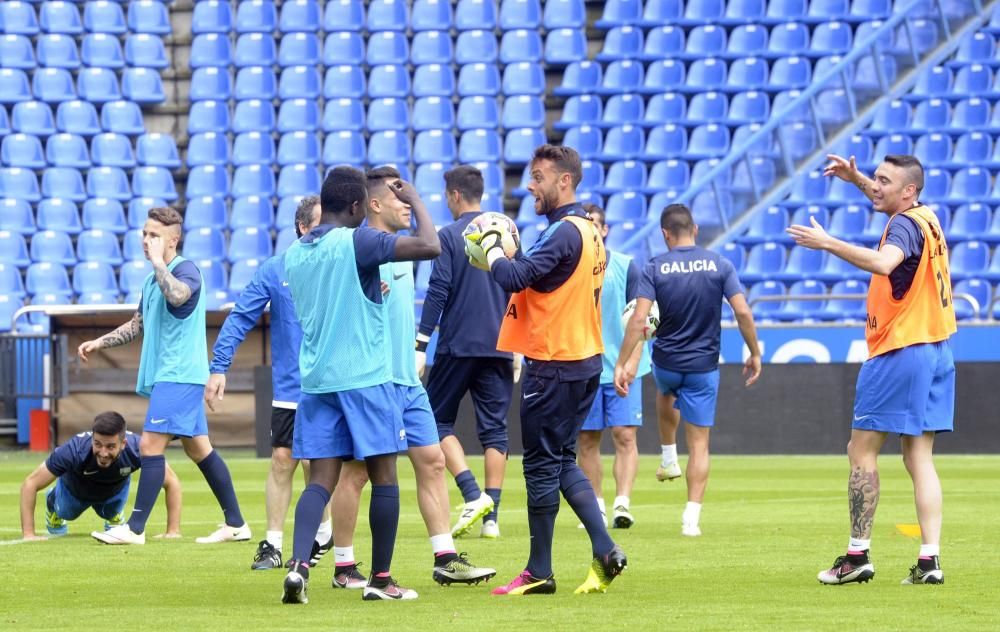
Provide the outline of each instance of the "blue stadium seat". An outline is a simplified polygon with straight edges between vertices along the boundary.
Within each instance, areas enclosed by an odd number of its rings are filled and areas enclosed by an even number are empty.
[[[539,0],[501,0],[498,21],[499,29],[504,30],[509,30],[521,28],[537,28],[541,26],[542,20],[542,10]]]
[[[500,76],[497,67],[491,64],[470,64],[461,67],[458,78],[458,93],[459,97],[476,96],[484,96],[495,97],[500,91]],[[421,89],[421,96],[447,96],[436,90],[432,93],[428,93],[426,89]],[[541,73],[541,69],[536,65],[525,64]],[[514,93],[532,94],[525,86],[524,91]],[[521,64],[508,66],[508,69],[515,68]],[[517,77],[521,77],[523,73],[518,73]],[[537,86],[532,86],[535,88],[537,93]]]
[[[288,0],[282,3],[279,24],[279,30],[286,33],[297,32],[305,32],[314,33],[320,30],[322,23],[321,8],[316,0]]]
[[[646,161],[679,158],[685,155],[688,147],[688,137],[686,129],[682,125],[666,124],[650,129],[642,158]]]
[[[124,50],[125,60],[128,65],[138,67],[164,69],[170,65],[162,38],[144,33],[140,33],[129,36],[126,40]]]
[[[317,36],[311,33],[303,33],[299,32],[286,34],[281,38],[277,61],[280,66],[294,66],[305,65],[314,66],[319,64],[322,57],[322,50]]]
[[[647,0],[640,9],[642,14],[638,20],[637,24],[645,28],[654,28],[666,24],[672,24],[677,23],[682,19],[684,8],[684,4],[683,0]]]
[[[439,97],[425,97],[414,100],[412,115],[412,127],[415,132],[419,132],[427,130],[451,130],[455,124],[455,112],[450,100],[443,99]],[[394,118],[404,131],[409,124],[405,102],[401,102],[400,114]]]
[[[642,128],[634,125],[623,125],[611,128],[606,132],[600,158],[605,161],[611,161],[635,159],[643,156],[645,145],[645,135]]]
[[[83,26],[79,10],[75,3],[59,1],[42,2],[39,12],[38,19],[42,31],[48,33],[58,33],[72,35],[78,35],[83,33]]]
[[[30,39],[25,35],[8,34],[0,36],[0,65],[5,68],[13,69],[32,70],[37,66],[35,52]],[[39,38],[40,43],[43,38]],[[68,40],[72,43],[72,39]]]
[[[87,1],[84,6],[83,21],[85,30],[92,33],[100,32],[115,35],[125,34],[129,29],[122,7],[122,3],[107,0]]]
[[[959,68],[955,76],[955,81],[953,87],[954,96],[988,96],[992,95],[993,74],[990,68],[979,64],[973,64]]]
[[[370,68],[368,82],[368,97],[373,98],[405,98],[411,93],[411,86],[410,75],[405,66],[401,65],[381,65]]]
[[[865,281],[871,277],[870,273],[866,272],[847,262],[839,257],[831,255],[827,257],[823,266],[820,270],[810,273],[812,277],[825,282],[835,283],[846,279],[854,282]],[[871,238],[865,237],[856,241],[871,244]],[[881,232],[875,239],[875,244],[881,237]],[[860,301],[863,310],[864,302],[864,298]],[[876,214],[884,218],[887,217],[881,214]]]
[[[912,123],[913,114],[911,106],[906,101],[895,99],[884,103],[878,107],[871,125],[865,130],[865,134],[878,136],[902,132],[908,129]]]
[[[910,56],[914,49],[919,57],[937,47],[940,41],[940,35],[936,19],[915,19],[908,22],[909,32],[903,23],[898,26],[894,37],[896,45],[890,50],[891,54]],[[911,49],[909,33],[912,33],[914,45]]]
[[[443,161],[451,163],[457,157],[457,145],[454,135],[448,130],[433,129],[422,131],[416,134],[413,150],[413,160],[419,165],[423,163]]]
[[[726,5],[724,14],[719,21],[722,24],[729,26],[743,26],[752,24],[755,25],[763,22],[765,17],[767,0],[729,0]]]
[[[192,31],[195,35],[206,33],[227,34],[232,30],[233,17],[231,5],[228,1],[218,0],[203,0],[194,4],[191,21]]]
[[[32,100],[32,89],[28,81],[28,77],[23,70],[11,68],[0,68],[0,103],[7,104]]]
[[[28,100],[32,92],[36,99],[50,103],[57,103],[76,99],[76,89],[73,79],[68,70],[60,68],[40,68],[33,74],[31,93],[24,98],[17,94],[13,94],[5,91],[3,98],[10,102]],[[0,74],[0,89],[6,88],[2,79],[3,74]],[[21,72],[16,70],[11,72]]]
[[[640,124],[645,127],[654,127],[669,123],[679,124],[685,121],[687,110],[687,102],[683,96],[677,93],[667,92],[650,97]]]
[[[202,196],[189,199],[185,211],[183,228],[187,231],[203,228],[209,228],[221,231],[227,227],[227,208],[223,198],[210,196]]]
[[[98,229],[118,234],[122,234],[127,231],[128,226],[122,205],[119,201],[105,198],[91,198],[86,201],[82,208],[82,228],[87,230]]]
[[[690,2],[686,4],[684,14],[678,23],[684,25],[703,25],[708,24],[717,23],[723,18],[726,2],[725,0],[701,0],[698,2]]]
[[[248,259],[266,259],[274,253],[269,232],[255,227],[247,227],[240,229],[233,230],[230,239],[227,258],[231,264]],[[232,274],[230,280],[231,284],[236,274]]]
[[[256,99],[267,100],[274,99],[277,95],[277,81],[273,71],[269,68],[258,66],[249,66],[240,69],[237,73],[233,95],[236,100]]]
[[[139,136],[136,140],[136,157],[138,164],[145,166],[153,166],[171,168],[179,168],[181,163],[177,146],[172,136],[160,133],[149,133]]]
[[[689,126],[696,126],[708,123],[726,121],[728,117],[729,102],[725,94],[718,92],[706,92],[693,95],[688,106],[684,123]]]
[[[11,1],[0,4],[0,23],[6,33],[33,36],[38,34],[40,29],[34,8],[29,2]]]
[[[642,222],[647,216],[646,196],[633,190],[614,192],[609,197],[605,208],[606,214],[606,219],[609,224],[615,224],[621,222]],[[606,183],[611,181],[614,176],[614,165],[610,169]],[[643,170],[642,175],[646,175]]]
[[[638,59],[645,62],[654,61],[661,59],[677,57],[685,50],[686,38],[683,28],[670,24],[658,26],[647,31],[642,52],[638,54]]]
[[[779,318],[785,301],[759,301],[763,298],[785,296],[788,292],[784,284],[776,281],[767,280],[755,283],[749,290],[747,299],[751,306],[755,319],[766,321],[774,320]]]
[[[140,223],[140,228],[131,229],[122,237],[122,247],[124,260],[129,262],[136,261],[146,261],[143,249],[143,240],[141,226],[144,224]],[[133,297],[133,302],[137,302],[137,297]],[[128,302],[128,296],[125,301]]]
[[[965,279],[978,277],[988,268],[990,257],[989,247],[986,243],[979,241],[969,241],[956,244],[950,248],[950,269],[952,281],[960,281]]]
[[[582,28],[586,23],[586,14],[584,0],[549,0],[543,4],[542,24],[547,31],[560,28]],[[606,25],[598,28],[608,28]]]
[[[192,101],[215,100],[228,100],[232,95],[232,77],[225,68],[204,67],[193,70],[191,79],[189,96]]]
[[[933,212],[938,219],[941,229],[946,233],[948,233],[950,229],[951,219],[951,210],[949,206],[941,204],[937,202],[928,203],[928,206]]]
[[[0,168],[0,198],[9,198],[20,199],[30,202],[38,202],[41,198],[37,179],[33,171],[16,167]],[[54,169],[50,168],[42,176],[46,176]],[[78,177],[80,172],[76,172]]]
[[[365,45],[360,33],[356,32],[334,32],[328,34],[324,42],[323,57],[323,64],[327,66],[354,65],[358,60],[365,58]]]
[[[957,66],[973,63],[981,63],[986,64],[995,61],[996,43],[992,35],[983,31],[979,31],[961,40],[954,57],[948,65]]]
[[[721,56],[727,47],[727,32],[725,28],[714,24],[709,24],[695,27],[688,32],[684,50],[678,57],[687,60],[695,60],[704,58]]]
[[[813,219],[822,227],[828,228],[830,224],[830,213],[826,206],[818,205],[819,204],[800,207],[794,211],[790,223],[794,225],[810,226]],[[792,243],[791,237],[786,235],[783,240],[785,243]]]
[[[802,55],[809,51],[810,38],[809,29],[804,24],[797,22],[788,22],[773,26],[768,39],[768,46],[765,56],[772,58],[778,58]]]
[[[224,234],[220,231],[209,228],[201,228],[184,232],[183,251],[185,258],[193,260],[201,260],[208,259],[213,261],[220,262],[224,260],[226,251]]]
[[[636,59],[644,49],[644,38],[643,31],[639,28],[631,26],[616,26],[606,33],[601,51],[597,54],[596,59],[605,62],[623,59]],[[694,38],[694,32],[690,37]]]
[[[112,167],[94,167],[88,171],[86,181],[86,190],[89,197],[104,197],[124,201],[131,199],[132,195],[127,176],[124,169]]]
[[[439,0],[415,0],[412,5],[412,10],[409,21],[410,27],[414,32],[433,31],[447,31],[451,29],[453,19],[451,2]],[[466,27],[466,30],[477,27]],[[481,28],[494,28],[490,26]]]
[[[94,166],[107,167],[132,168],[136,166],[136,160],[132,145],[128,137],[120,134],[110,133],[103,133],[93,137],[91,144],[91,155]]]
[[[643,84],[645,71],[641,63],[631,60],[619,60],[609,64],[605,71],[601,85],[595,90],[599,94],[606,95],[619,93],[636,92]]]
[[[247,258],[243,257],[233,259],[229,277],[228,294],[234,297],[239,296],[254,277],[261,263],[263,263],[263,258]]]
[[[763,57],[767,53],[769,41],[769,33],[765,27],[757,24],[748,24],[735,27],[730,33],[726,49],[722,56],[726,58],[733,59],[752,57]]]
[[[773,91],[800,90],[808,87],[812,79],[812,68],[808,59],[803,57],[791,56],[780,58],[774,61],[771,67],[770,80],[768,90]]]
[[[323,150],[323,163],[330,165],[347,164],[358,167],[365,163],[367,151],[367,147],[360,131],[350,130],[342,130],[326,134]]]
[[[267,133],[271,132],[275,126],[275,113],[274,108],[270,101],[258,99],[252,99],[237,102],[234,112],[231,125],[232,131],[237,134],[252,131],[257,131]]]
[[[749,157],[737,163],[733,169],[731,189],[734,194],[743,194],[752,195],[752,199],[759,199],[764,193],[770,189],[777,179],[776,161],[770,158],[757,156],[753,157]]]
[[[519,95],[532,95],[541,96],[545,90],[545,78],[541,67],[538,63],[520,62],[507,65],[504,70],[502,84],[502,91],[506,96]],[[459,92],[465,96],[462,92],[462,86],[460,77]],[[469,67],[465,66],[463,70]]]
[[[892,0],[852,0],[850,9],[847,20],[851,22],[862,22],[874,19],[886,19],[891,15],[892,9]]]
[[[922,198],[926,198],[929,201],[941,201],[948,197],[951,189],[951,175],[949,171],[942,169],[933,167],[925,170],[925,185],[922,194]]]
[[[483,128],[497,128],[500,123],[500,114],[496,99],[479,96],[463,97],[459,103],[456,118],[456,126],[461,131]]]
[[[907,135],[900,133],[883,136],[877,143],[873,154],[874,159],[880,161],[888,154],[913,154],[913,143],[911,138]]]
[[[455,27],[458,31],[481,29],[493,31],[498,25],[497,3],[485,0],[458,0],[455,10],[453,22]],[[513,27],[514,28],[535,28],[530,26],[524,27]],[[503,30],[509,30],[506,26]]]
[[[46,159],[50,165],[58,167],[67,167],[79,169],[89,168],[92,164],[87,144],[83,137],[77,134],[59,133],[49,137],[46,143]]]
[[[954,79],[954,72],[946,66],[934,66],[920,74],[913,88],[904,98],[918,101],[933,97],[939,97],[943,98],[951,95],[953,91]]]
[[[700,125],[692,130],[687,146],[687,150],[684,155],[690,160],[697,160],[709,158],[720,158],[729,152],[731,139],[728,126],[711,123],[710,124]]]
[[[779,128],[779,132],[788,151],[793,161],[797,161],[802,159],[812,153],[819,147],[819,143],[815,127],[810,124],[802,123],[791,123],[793,124],[784,125]]]
[[[387,64],[394,65],[406,64],[409,59],[409,45],[405,34],[393,31],[384,31],[370,34],[367,43],[367,62],[369,66],[383,65]]]
[[[603,68],[601,64],[588,60],[578,62],[574,62],[565,67],[560,85],[553,89],[553,94],[557,96],[569,96],[581,94],[593,94],[603,81]]]
[[[545,111],[544,104],[541,98],[525,95],[506,98],[503,106],[502,125],[505,129],[524,128],[543,128],[545,123]]]
[[[323,179],[319,170],[312,164],[294,164],[283,166],[280,170],[277,182],[276,193],[279,198],[289,197],[295,195],[299,195],[303,192],[319,192],[322,186]],[[401,168],[405,180],[409,178],[406,168]]]
[[[230,124],[230,112],[226,103],[222,101],[199,101],[191,104],[188,114],[188,134],[193,134],[210,132],[223,133],[229,130]]]
[[[320,126],[321,114],[316,100],[299,98],[282,101],[277,115],[277,132],[284,133],[295,131],[303,131],[314,132],[318,130]]]
[[[6,298],[8,297],[22,299],[26,296],[26,291],[21,276],[20,272],[17,267],[6,263],[0,263],[0,297]],[[0,319],[0,327],[4,327],[4,323]]]
[[[77,78],[77,86],[80,99],[94,103],[104,103],[121,99],[122,95],[117,76],[113,70],[106,68],[86,68],[81,70]]]
[[[125,66],[125,57],[118,37],[104,33],[91,33],[84,37],[81,44],[79,57],[74,64],[66,67],[74,68],[80,66],[80,61],[87,66],[120,69]],[[70,44],[75,49],[75,45],[71,39]]]
[[[249,0],[238,3],[235,22],[235,29],[237,33],[273,33],[277,27],[278,18],[276,9],[272,0]]]
[[[64,232],[45,230],[39,232],[32,236],[30,248],[31,261],[36,262],[46,262],[66,266],[75,264],[77,260],[70,235]]]
[[[113,233],[97,229],[92,229],[81,232],[77,241],[77,256],[80,261],[90,261],[104,263],[115,266],[120,266],[124,261],[117,236]]]
[[[320,163],[321,147],[317,134],[302,132],[291,132],[282,135],[279,140],[276,163],[280,166],[298,163]]]
[[[987,199],[990,195],[991,176],[987,169],[977,166],[961,168],[954,173],[947,196],[937,199],[955,204],[963,204]],[[932,199],[928,193],[928,199]]]
[[[662,191],[679,191],[688,187],[690,180],[690,167],[686,161],[674,159],[657,160],[650,168],[646,186],[642,192],[652,195]]]
[[[813,24],[830,23],[834,21],[844,20],[849,16],[850,10],[850,0],[812,0],[809,4],[809,8],[806,17],[806,21]]]
[[[949,135],[935,132],[919,136],[914,146],[914,155],[919,158],[925,166],[940,166],[950,161],[952,150],[952,142]]]
[[[270,197],[274,195],[276,187],[275,175],[270,165],[248,164],[236,168],[233,175],[231,194],[233,198],[253,195]]]
[[[270,34],[254,33],[245,33],[237,38],[234,52],[232,58],[232,63],[238,68],[257,66],[271,66],[277,62],[277,49],[275,39]]]
[[[955,283],[952,289],[952,294],[956,318],[961,321],[988,317],[991,296],[993,295],[992,287],[988,281],[978,278],[969,278]]]
[[[632,94],[621,94],[611,96],[608,100],[600,121],[599,126],[608,128],[628,124],[640,124],[644,117],[645,106],[643,100],[640,96]],[[542,113],[541,121],[537,126],[542,126],[544,122],[544,113]]]
[[[961,205],[957,208],[952,216],[950,226],[946,229],[948,241],[986,240],[990,229],[991,213],[989,207],[981,203],[975,202]]]
[[[52,68],[59,68],[75,70],[80,67],[81,59],[73,36],[58,34],[48,34],[39,36],[36,47],[37,51],[37,57],[39,65]]]
[[[733,265],[738,274],[742,274],[745,267],[747,254],[743,246],[733,242],[727,242],[718,249],[718,252],[729,260]]]
[[[44,231],[52,231],[72,235],[76,235],[83,230],[77,205],[71,201],[59,198],[46,198],[39,202],[36,214],[38,229]]]
[[[502,143],[498,133],[491,129],[471,129],[462,133],[459,143],[459,161],[463,163],[478,162],[495,162],[500,160],[503,154]]]
[[[282,101],[301,98],[306,99],[318,100],[322,92],[322,81],[319,71],[313,66],[294,66],[284,68],[281,72],[278,88],[278,99]]]
[[[964,134],[957,139],[955,143],[949,167],[956,168],[971,164],[984,165],[989,162],[993,149],[993,143],[992,136],[988,133],[975,131]]]
[[[860,241],[865,244],[873,246],[879,243],[884,232],[889,218],[885,214],[879,213],[872,213],[867,227]],[[867,203],[867,198],[861,197],[861,203]]]
[[[324,110],[322,121],[322,128],[327,132],[343,130],[361,132],[365,127],[365,109],[362,100],[341,98],[327,100]]]
[[[367,26],[368,32],[387,31],[406,31],[409,20],[407,3],[403,0],[382,0],[368,5]]]
[[[728,73],[728,69],[724,61],[713,57],[696,59],[689,66],[684,86],[680,87],[680,91],[688,93],[697,93],[723,89],[726,83]]]
[[[124,262],[119,271],[119,286],[121,291],[126,294],[136,294],[140,293],[149,274],[153,272],[152,265],[145,259],[139,260],[129,260]]]
[[[249,196],[234,200],[228,226],[234,229],[240,229],[252,227],[265,231],[269,230],[274,222],[274,210],[269,199],[258,196]]]
[[[748,91],[735,94],[731,98],[727,115],[727,123],[741,125],[755,123],[764,123],[768,119],[771,109],[770,99],[766,93],[758,91]]]
[[[813,278],[824,267],[827,253],[822,250],[811,249],[803,246],[793,246],[790,250],[784,268],[769,277],[780,281],[793,282],[803,279]]]
[[[144,33],[158,35],[169,35],[172,31],[169,15],[165,4],[157,0],[134,0],[128,5],[127,22],[129,30],[135,33]],[[241,3],[241,6],[249,3]]]
[[[365,17],[364,2],[360,0],[338,0],[333,2],[325,2],[324,11],[323,30],[327,32],[344,31],[361,32],[365,27]]]
[[[197,197],[208,196],[224,197],[229,195],[230,185],[230,179],[227,172],[224,168],[213,165],[202,165],[190,169],[187,182],[186,194],[189,199]]]
[[[502,196],[505,186],[505,177],[503,169],[497,163],[479,162],[472,165],[481,171],[484,181],[484,192],[498,196]]]
[[[223,263],[209,259],[194,261],[202,275],[205,289],[207,295],[221,290],[224,291],[228,288],[229,282],[229,276],[226,267]]]
[[[22,234],[5,230],[0,230],[0,262],[10,265],[22,268],[27,267],[31,262],[25,239]]]
[[[417,166],[413,183],[417,191],[423,196],[444,191],[445,187],[443,175],[451,166],[441,162],[426,162]]]
[[[587,56],[587,43],[582,30],[565,28],[551,31],[546,35],[544,50],[544,61],[551,66],[563,66],[584,60]]]
[[[850,101],[854,97],[841,87],[822,91],[816,100],[816,114],[819,124],[825,128],[832,129],[838,129],[852,120],[851,116]]]
[[[991,105],[988,100],[978,97],[971,97],[961,100],[956,103],[952,112],[952,117],[948,129],[951,133],[963,133],[967,131],[990,127]]]
[[[24,200],[18,199],[7,198],[5,199],[0,199],[0,231],[6,231],[29,235],[35,232],[36,226],[31,204]]]
[[[801,21],[805,19],[807,12],[807,0],[769,0],[763,23],[768,24],[777,24],[794,21]]]
[[[16,183],[21,191],[17,193],[11,193],[9,187],[4,192],[3,175],[0,172],[0,193],[7,196],[20,197],[36,202],[40,200],[42,195],[46,197],[60,197],[80,203],[87,199],[83,178],[79,169],[62,167],[50,167],[42,173],[41,194],[39,194],[38,186],[32,175],[32,179],[23,183]]]
[[[826,300],[821,298],[796,298],[782,303],[780,308],[774,315],[777,319],[785,322],[817,319],[822,315]],[[826,287],[821,283],[813,279],[796,280],[789,289],[789,295],[800,297],[826,295]]]
[[[38,137],[20,133],[6,135],[0,144],[0,160],[6,166],[37,170],[45,168],[47,164],[42,146]]]
[[[789,220],[787,212],[783,207],[776,206],[770,206],[755,213],[751,218],[746,232],[737,238],[739,242],[752,245],[765,242],[782,240],[786,234],[785,230],[789,225]]]
[[[174,183],[173,177],[169,170],[163,167],[143,166],[135,169],[132,175],[132,190],[136,197],[156,197],[172,202],[178,199],[178,195]]]
[[[503,148],[503,157],[506,165],[520,165],[530,162],[535,149],[546,142],[543,129],[537,128],[530,128],[508,129]]]
[[[686,78],[686,68],[683,62],[673,59],[665,59],[650,63],[643,84],[638,90],[641,94],[650,95],[660,94],[666,92],[678,92],[683,90]],[[588,88],[588,92],[593,91]]]
[[[454,95],[456,88],[455,77],[449,65],[435,63],[416,66],[413,77],[413,96],[417,98],[435,96],[439,97],[450,98]],[[498,73],[493,67],[493,75],[490,79],[491,82],[499,82]],[[467,81],[471,83],[465,89],[474,89],[471,76]],[[495,88],[489,96],[494,96],[496,92]],[[484,66],[483,69],[488,68],[492,66]],[[475,65],[469,67],[475,69]]]
[[[70,282],[65,265],[46,261],[34,263],[27,268],[25,284],[27,291],[31,296],[48,293],[58,293],[68,295],[72,295]],[[75,265],[75,260],[69,265]]]
[[[298,238],[294,227],[285,227],[279,231],[275,243],[274,252],[276,256],[284,253],[293,242]]]
[[[409,138],[407,134],[391,130],[372,133],[369,138],[368,149],[368,163],[372,165],[379,165],[391,163],[408,163],[412,154]]]
[[[454,59],[458,66],[475,63],[496,63],[500,50],[494,33],[480,30],[459,32],[454,49]],[[518,31],[511,31],[510,33],[518,33]],[[505,39],[509,36],[505,34]]]
[[[229,37],[225,34],[213,33],[197,34],[193,39],[190,50],[189,64],[192,69],[207,67],[215,67],[226,68],[232,63],[233,53]],[[204,6],[204,3],[199,3],[195,6]]]
[[[863,235],[869,220],[868,212],[864,207],[854,204],[837,207],[831,215],[828,231],[832,236],[848,241],[857,241],[863,239]]]
[[[452,41],[447,32],[431,31],[423,31],[414,34],[410,48],[410,63],[416,66],[427,64],[450,64],[454,56],[454,47]]]
[[[210,292],[206,292],[205,296],[206,300],[206,309],[209,311],[216,311],[221,309],[225,305],[234,301],[235,297],[231,297],[229,292],[224,290],[218,290]]]
[[[853,43],[853,33],[849,25],[843,22],[835,21],[817,23],[813,29],[809,48],[806,54],[810,56],[819,57],[831,55],[845,55],[851,50]]]
[[[1000,282],[1000,248],[994,248],[993,255],[987,268],[980,276],[994,283]],[[998,223],[997,217],[1000,217],[996,212],[994,215],[994,225]],[[998,318],[996,309],[994,307],[993,314],[994,319]],[[996,232],[994,229],[993,237],[996,238]],[[993,243],[996,243],[995,238]]]
[[[947,100],[934,97],[917,103],[914,113],[913,120],[907,132],[917,134],[938,130],[943,130],[949,126],[951,118],[951,108]]]
[[[582,159],[596,159],[601,156],[603,145],[603,136],[600,129],[595,126],[585,125],[574,127],[567,130],[562,141],[562,144],[576,149]]]

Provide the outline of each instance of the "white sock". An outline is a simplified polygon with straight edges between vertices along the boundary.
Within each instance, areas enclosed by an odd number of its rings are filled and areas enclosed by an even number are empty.
[[[676,463],[678,459],[677,456],[677,449],[676,444],[665,445],[661,444],[662,458],[661,465],[664,467],[672,463]]]
[[[697,525],[700,519],[700,514],[702,506],[701,503],[691,502],[687,502],[682,515],[682,523]]]
[[[332,538],[332,521],[329,519],[320,524],[315,539],[320,545],[325,544]]]
[[[334,557],[335,565],[352,564],[355,562],[353,546],[343,547],[334,546]]]
[[[940,544],[921,544],[919,555],[919,557],[929,557],[938,556],[940,551]]]
[[[614,502],[614,508],[622,507],[627,511],[630,507],[630,498],[627,496],[616,496]]]
[[[279,551],[283,550],[282,549],[283,541],[283,531],[272,531],[268,530],[266,533],[266,539],[273,547]]]
[[[456,551],[452,535],[447,532],[439,535],[430,536],[430,541],[433,553],[436,555],[442,552],[454,552]]]
[[[848,552],[864,552],[869,550],[870,548],[871,539],[863,539],[851,537],[849,540]]]
[[[597,503],[600,511],[602,515],[606,514],[606,507],[605,500],[601,497],[597,497]]]

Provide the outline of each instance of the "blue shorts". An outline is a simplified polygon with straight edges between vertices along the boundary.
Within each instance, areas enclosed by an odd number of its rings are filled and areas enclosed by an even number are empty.
[[[153,385],[143,430],[182,437],[194,437],[208,434],[207,421],[203,403],[204,385],[166,382],[160,382]]]
[[[406,435],[394,385],[388,383],[369,387],[323,394],[301,394],[296,413],[293,434],[293,457],[297,459],[352,458],[362,459],[373,456],[398,453],[407,449]]]
[[[671,394],[677,398],[673,406],[680,410],[682,420],[697,426],[710,427],[714,425],[720,375],[718,369],[706,372],[681,373],[660,368],[654,362],[653,373],[658,390],[664,395]]]
[[[627,396],[623,398],[618,396],[613,384],[601,384],[595,397],[594,402],[582,427],[582,431],[601,431],[606,428],[618,426],[642,426],[642,400],[641,377],[634,382]]]
[[[57,515],[64,520],[74,520],[89,508],[93,508],[96,513],[105,520],[109,520],[123,512],[128,498],[130,479],[126,480],[124,486],[113,496],[103,501],[87,501],[78,499],[63,485],[61,480],[57,479],[56,483],[48,493],[46,500],[50,507],[54,508]]]
[[[398,405],[400,409],[408,447],[423,447],[439,444],[437,426],[431,409],[426,390],[422,385],[416,386],[410,386],[395,384]]]
[[[925,432],[945,432],[953,430],[955,387],[955,367],[949,341],[912,345],[868,359],[861,367],[857,381],[852,428],[917,436]]]

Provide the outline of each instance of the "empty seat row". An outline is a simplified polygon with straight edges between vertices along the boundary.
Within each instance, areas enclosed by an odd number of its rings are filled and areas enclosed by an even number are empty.
[[[0,106],[0,135],[12,133],[22,133],[45,137],[58,133],[67,133],[87,137],[99,134],[103,131],[134,136],[144,134],[144,123],[141,109],[136,102],[120,100],[104,103],[101,107],[99,115],[96,107],[90,102],[79,100],[59,102],[54,117],[51,104],[39,101],[25,101],[14,104],[9,118],[5,107]]]
[[[958,101],[971,96],[977,96],[994,99],[1000,98],[1000,73],[995,73],[990,66],[980,63],[962,63],[956,66],[940,65],[926,70],[919,76],[914,88],[903,97],[909,100],[922,100],[933,97]]]
[[[85,185],[83,175],[79,169],[64,167],[49,167],[42,172],[41,187],[34,171],[16,167],[0,168],[0,198],[22,199],[31,202],[38,202],[44,197],[49,198],[56,197],[68,199],[75,202],[83,202],[89,197],[103,197],[124,201],[135,197],[154,197],[172,201],[178,198],[171,172],[167,168],[147,166],[135,168],[130,181],[124,169],[113,167],[93,167],[87,173]]]
[[[171,33],[169,11],[164,3],[153,0],[137,0],[126,3],[103,0],[94,0],[83,3],[82,18],[79,9],[80,2],[41,2],[36,15],[34,3],[15,0],[0,3],[0,27],[5,33],[33,36],[41,32],[77,35],[85,31],[95,33],[124,34],[128,32],[166,35]]]
[[[40,36],[34,47],[26,35],[0,35],[0,66],[8,68],[33,69],[38,66],[71,69],[86,67],[100,67],[116,69],[132,66],[162,69],[168,67],[169,63],[163,41],[160,37],[147,34],[136,34],[128,36],[123,47],[117,36],[101,33],[84,36],[79,48],[71,36],[56,34]]]
[[[7,68],[0,69],[0,103],[9,104],[35,99],[49,103],[58,103],[79,99],[95,103],[102,103],[122,99],[142,103],[161,103],[165,98],[162,80],[155,68],[129,67],[122,70],[120,83],[115,71],[109,68],[82,68],[75,81],[70,72],[63,68],[43,68],[35,70],[31,81],[23,70]]]
[[[0,143],[0,163],[6,166],[33,169],[43,169],[50,166],[86,169],[95,166],[117,167],[129,169],[139,165],[178,168],[181,163],[174,139],[168,135],[156,133],[139,136],[134,145],[128,136],[109,132],[96,135],[88,142],[81,136],[64,133],[48,136],[43,152],[41,140],[36,136],[20,133],[8,134]]]
[[[131,228],[141,228],[145,221],[149,208],[166,206],[166,200],[154,198],[136,198],[129,202],[127,214],[122,201],[106,198],[89,198],[79,206],[74,201],[63,198],[46,198],[37,203],[35,211],[27,200],[7,198],[0,200],[0,230],[14,232],[30,236],[38,230],[56,230],[74,235],[84,230],[99,229],[119,234]]]
[[[960,135],[973,130],[984,130],[993,133],[1000,133],[1000,108],[996,108],[990,100],[976,96],[964,98],[954,102],[936,97],[913,101],[898,99],[886,102],[877,109],[871,125],[862,132],[867,136],[876,137],[892,133],[917,135],[935,131],[945,131],[954,135]]]

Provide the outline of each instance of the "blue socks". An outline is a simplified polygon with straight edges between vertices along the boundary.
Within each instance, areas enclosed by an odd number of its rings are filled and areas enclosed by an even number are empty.
[[[498,511],[501,499],[501,488],[486,488],[485,490],[486,494],[490,496],[494,502],[493,510],[485,516],[483,520],[484,522],[490,520],[497,521]]]
[[[372,537],[372,575],[389,574],[397,531],[400,511],[399,488],[395,483],[391,485],[372,485],[371,492],[369,514],[369,521]]]
[[[482,492],[474,476],[471,471],[467,469],[456,476],[455,481],[462,494],[464,502],[470,502],[476,500],[481,497]]]
[[[239,527],[244,525],[245,521],[242,517],[229,470],[222,458],[218,454],[214,449],[210,454],[197,464],[224,513],[226,524],[231,527]]]
[[[134,507],[128,522],[129,528],[133,533],[140,534],[144,532],[146,523],[164,482],[165,474],[165,458],[162,454],[153,456],[140,456],[141,469]]]
[[[542,579],[552,576],[551,560],[552,556],[552,544],[555,520],[559,509],[559,495],[557,490],[539,500],[538,504],[528,506],[528,518],[530,538],[530,553],[526,569],[533,577]]]
[[[297,503],[295,513],[293,543],[293,559],[308,563],[311,557],[313,545],[317,531],[320,525],[323,511],[330,500],[332,494],[320,485],[310,483],[303,491]]]
[[[560,486],[567,501],[585,527],[592,543],[592,550],[594,555],[603,555],[610,551],[615,545],[609,535],[602,516],[591,484],[582,471],[577,468],[563,473]]]

